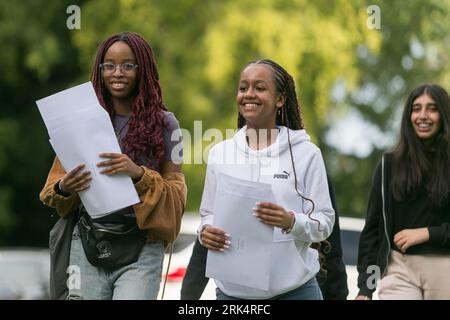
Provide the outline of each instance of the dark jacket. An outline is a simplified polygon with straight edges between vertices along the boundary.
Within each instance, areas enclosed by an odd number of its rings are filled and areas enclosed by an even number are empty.
[[[332,232],[327,240],[331,243],[331,249],[329,253],[321,252],[325,255],[326,275],[317,274],[317,279],[324,298],[326,300],[345,300],[348,294],[347,277],[345,266],[342,258],[343,256],[339,220],[339,211],[336,203],[334,191],[329,177],[327,177],[330,197],[335,214],[335,221]]]
[[[337,207],[335,201],[334,191],[329,177],[328,182],[330,197],[335,214],[335,223],[331,234],[328,239],[331,245],[331,251],[325,255],[326,259],[326,267],[327,273],[326,278],[318,273],[317,278],[325,300],[345,300],[348,294],[347,277],[345,266],[342,259],[342,251],[340,235],[339,218]],[[194,245],[193,253],[189,262],[185,276],[182,284],[181,293],[181,300],[196,300],[200,298],[210,278],[205,277],[206,262],[208,249],[201,245],[198,238]]]
[[[372,186],[369,198],[365,225],[360,235],[358,255],[358,263],[357,267],[358,273],[358,279],[359,295],[371,297],[376,288],[376,283],[372,279],[368,283],[370,277],[384,274],[388,261],[390,249],[389,240],[390,233],[385,230],[392,230],[392,219],[391,215],[385,217],[385,212],[392,212],[386,209],[391,207],[391,198],[389,197],[384,199],[385,210],[383,210],[382,187],[382,162],[380,161],[377,166],[372,181]],[[386,156],[384,161],[389,162],[384,164],[384,176],[390,176],[390,157]],[[389,184],[384,183],[384,194],[387,195],[390,191]],[[374,266],[376,270],[372,269]]]
[[[376,288],[376,281],[382,278],[387,268],[391,248],[390,241],[393,237],[393,201],[395,201],[391,190],[392,158],[392,154],[386,153],[384,156],[384,181],[382,182],[382,160],[377,164],[373,178],[371,192],[370,192],[365,225],[361,234],[359,242],[358,261],[358,279],[359,295],[363,295],[371,297]],[[428,227],[430,237],[429,243],[437,247],[450,247],[450,228],[449,223],[445,222],[438,226],[432,226]],[[384,193],[384,211],[383,206],[382,184]]]
[[[77,220],[77,214],[73,213],[65,217],[60,217],[50,232],[49,239],[50,263],[50,282],[49,286],[50,290],[50,300],[66,300],[68,293],[67,281],[69,276],[67,272],[67,267],[69,266],[70,254],[70,249],[73,230]]]

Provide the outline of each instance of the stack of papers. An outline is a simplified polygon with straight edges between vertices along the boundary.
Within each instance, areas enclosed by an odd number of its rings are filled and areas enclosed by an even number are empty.
[[[239,179],[219,172],[217,182],[214,208],[213,225],[230,234],[230,247],[222,252],[220,251],[208,250],[206,272],[207,277],[243,286],[267,291],[269,289],[271,260],[271,251],[274,228],[259,221],[252,214],[256,203],[264,201],[275,202],[271,184],[267,184]]]
[[[105,167],[99,168],[96,164],[107,159],[99,158],[99,153],[122,153],[114,132],[110,118],[108,114],[99,103],[91,81],[36,101],[37,105],[48,131],[51,144],[63,167],[67,173],[80,164],[85,164],[84,170],[90,170],[92,179],[90,187],[86,190],[79,193],[82,202],[90,216],[97,218],[137,203],[140,201],[130,176],[119,174],[110,176],[100,173]]]

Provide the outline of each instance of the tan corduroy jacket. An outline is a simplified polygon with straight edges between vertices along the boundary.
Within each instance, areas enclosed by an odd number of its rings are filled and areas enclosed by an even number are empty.
[[[134,185],[141,201],[142,202],[133,206],[136,216],[138,227],[144,230],[148,230],[148,238],[151,240],[163,240],[167,242],[173,242],[176,238],[180,230],[182,215],[183,215],[186,202],[187,192],[184,175],[181,173],[167,173],[162,175],[156,171],[150,169],[143,166],[145,172],[141,179]],[[56,156],[48,176],[46,183],[40,194],[40,200],[47,205],[55,209],[61,217],[65,217],[75,211],[81,200],[76,192],[67,197],[56,193],[55,186],[65,174],[65,172],[58,158]]]

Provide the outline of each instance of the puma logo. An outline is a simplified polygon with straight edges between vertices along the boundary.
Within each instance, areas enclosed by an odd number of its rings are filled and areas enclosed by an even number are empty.
[[[284,171],[281,173],[274,174],[274,179],[288,179],[290,177],[290,173],[286,172],[288,171]]]

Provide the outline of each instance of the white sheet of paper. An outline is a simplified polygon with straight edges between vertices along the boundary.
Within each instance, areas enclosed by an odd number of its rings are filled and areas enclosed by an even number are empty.
[[[273,236],[273,228],[257,220],[252,210],[257,202],[266,201],[273,201],[273,195],[270,184],[257,183],[236,178],[223,174],[219,174],[216,192],[213,221],[213,225],[223,230],[230,235],[231,244],[229,249],[225,249],[223,252],[210,250],[208,252],[206,271],[206,276],[212,278],[263,290],[268,290],[269,286],[271,248]]]
[[[68,172],[80,164],[85,164],[85,170],[91,171],[92,180],[89,188],[79,193],[81,199],[87,211],[92,217],[96,218],[140,202],[139,198],[130,177],[125,175],[108,176],[100,173],[101,169],[97,167],[97,163],[105,159],[97,157],[101,153],[121,153],[108,113],[99,105],[92,84],[88,83],[61,92],[36,102],[49,132],[50,142],[66,172]]]
[[[111,123],[109,116],[105,110],[99,105],[94,105],[88,109],[82,109],[74,111],[70,114],[70,118],[69,116],[65,117],[61,117],[57,119],[49,120],[48,123],[52,126],[48,130],[49,136],[51,137],[55,135],[59,129],[63,128],[67,126],[75,123],[79,123],[96,116],[104,115],[106,114],[108,118],[108,122]]]
[[[70,88],[36,101],[39,110],[46,126],[50,132],[56,120],[70,119],[71,115],[83,109],[95,109],[99,104],[95,91],[91,82],[87,82],[80,85]]]
[[[88,213],[93,217],[99,217],[106,214],[139,202],[140,201],[138,197],[131,179],[125,175],[120,175],[108,176],[99,172],[105,168],[96,167],[98,162],[106,160],[98,157],[99,153],[121,153],[107,114],[102,117],[95,117],[77,124],[72,124],[58,130],[51,140],[54,148],[64,168],[67,172],[80,164],[85,164],[85,170],[90,170],[92,179],[89,189],[79,193],[81,199]]]

